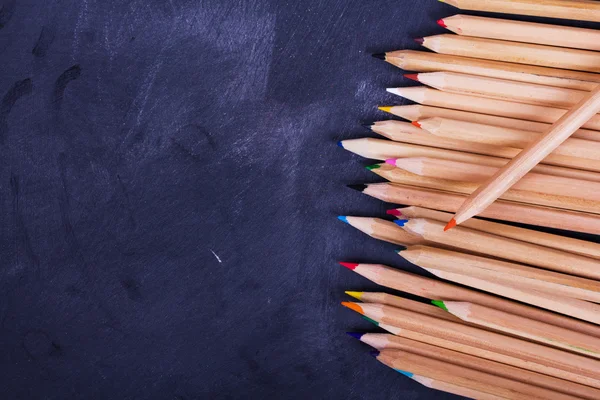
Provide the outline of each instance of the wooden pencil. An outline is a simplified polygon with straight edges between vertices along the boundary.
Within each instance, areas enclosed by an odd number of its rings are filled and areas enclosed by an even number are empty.
[[[425,333],[406,329],[382,323],[369,318],[365,317],[377,326],[393,335],[379,334],[364,334],[360,339],[366,343],[378,349],[394,349],[396,345],[394,340],[396,336],[430,344],[439,347],[474,356],[481,359],[495,361],[510,366],[516,367],[523,372],[521,376],[524,382],[535,382],[538,386],[579,397],[585,399],[594,400],[598,399],[599,393],[598,389],[554,377],[545,374],[547,367],[526,361],[517,355],[509,355],[484,349],[441,337],[437,336],[431,336]]]
[[[477,348],[438,338],[399,328],[382,325],[382,329],[390,329],[398,332],[399,337],[392,334],[354,333],[349,333],[349,335],[381,351],[386,350],[402,350],[417,354],[434,359],[438,359],[461,366],[496,375],[509,379],[530,384],[581,398],[597,400],[600,392],[596,389],[535,372],[527,369],[513,366],[514,359],[509,357],[493,353],[489,359],[490,353]],[[523,364],[517,361],[516,364]]]
[[[498,148],[497,156],[501,154],[506,158],[474,154],[482,149],[477,144],[471,145],[467,143],[462,147],[458,144],[452,146],[446,141],[446,147],[455,147],[456,151],[443,148],[430,146],[370,138],[362,138],[340,141],[339,146],[358,155],[369,159],[382,160],[405,157],[428,157],[461,161],[475,164],[500,167],[506,164],[512,156],[510,154],[518,155],[519,149],[505,150]],[[600,176],[599,172],[579,170],[573,168],[544,164],[540,164],[534,168],[534,172],[585,180],[600,182]],[[416,142],[434,141],[436,139],[423,137],[412,141]],[[466,149],[472,149],[474,153],[462,152]],[[444,141],[440,139],[439,143],[443,145]]]
[[[425,87],[406,87],[390,89],[388,91],[415,102],[425,105],[433,106],[478,113],[539,122],[554,123],[566,114],[566,110],[557,108],[517,103],[495,99],[445,92]],[[588,129],[596,130],[600,130],[600,115],[594,115],[583,126]],[[379,107],[384,111],[394,112],[393,107]]]
[[[418,374],[434,378],[484,393],[491,394],[501,399],[518,399],[522,400],[537,399],[577,399],[574,397],[511,379],[501,377],[497,375],[479,371],[468,367],[458,365],[452,362],[429,358],[409,351],[397,350],[383,350],[382,352],[374,351],[373,355],[384,364],[396,370],[403,370],[410,369]]]
[[[582,100],[589,91],[561,88],[529,83],[518,82],[502,79],[477,76],[451,72],[432,72],[404,75],[407,77],[431,87],[447,92],[472,95],[521,103],[568,109]]]
[[[418,314],[410,311],[377,304],[361,303],[343,303],[343,305],[369,318],[388,324],[459,342],[484,349],[522,358],[532,364],[537,364],[536,369],[540,372],[559,378],[598,388],[600,388],[600,360],[590,358],[516,338],[469,326]]]
[[[415,186],[469,195],[475,192],[481,184],[480,182],[457,181],[418,175],[390,165],[391,164],[376,164],[368,167],[371,171],[395,183]],[[539,193],[532,191],[526,191],[518,189],[510,189],[501,195],[501,199],[503,200],[539,206],[545,206],[568,211],[574,211],[590,213],[600,216],[598,213],[600,207],[597,201],[584,199],[572,196],[567,196],[552,194]],[[389,161],[401,165],[396,159]]]
[[[597,337],[600,337],[600,326],[544,310],[478,291],[409,273],[404,271],[377,264],[354,264],[344,263],[345,267],[373,282],[386,287],[428,299],[437,299],[445,301],[464,301],[471,302],[502,310],[517,315],[562,327]]]
[[[442,71],[463,73],[522,82],[533,83],[550,86],[592,91],[598,82],[600,84],[600,76],[594,73],[585,72],[511,63],[427,52],[408,50],[400,50],[381,54],[375,54],[374,57],[384,60],[406,71],[425,72],[437,72]]]
[[[419,375],[404,371],[396,370],[399,372],[425,387],[435,390],[461,396],[472,399],[485,400],[502,400],[503,398],[476,390],[462,387],[453,383],[449,383]]]
[[[541,137],[542,133],[503,127],[499,127],[445,118],[433,118],[418,121],[414,123],[428,132],[446,139],[474,142],[479,144],[502,147],[512,147],[520,150]],[[543,161],[544,163],[565,166],[573,168],[581,168],[596,171],[600,170],[600,142],[576,138],[569,138],[547,157]]]
[[[443,34],[417,39],[417,41],[425,47],[438,53],[514,63],[591,72],[600,72],[600,53],[593,51],[539,45],[498,40],[468,37],[450,34]]]
[[[482,254],[536,266],[558,272],[594,279],[600,279],[600,264],[598,260],[552,248],[541,246],[491,234],[464,227],[458,227],[452,231],[444,232],[444,223],[429,219],[420,218],[407,220],[402,227],[414,236],[422,236],[424,240],[470,251]],[[600,319],[600,313],[596,316]]]
[[[389,160],[389,162],[399,168],[420,176],[448,180],[461,181],[480,184],[486,181],[496,173],[499,168],[455,161],[438,159],[426,157],[417,157],[415,158],[402,158]],[[517,190],[569,197],[596,202],[595,209],[600,211],[600,182],[593,182],[538,173],[533,172],[528,174],[512,186],[511,190]]]
[[[499,200],[486,209],[480,216],[500,220],[593,234],[600,234],[600,217],[596,214],[589,214],[505,201]],[[425,188],[413,185],[388,183],[379,183],[375,184],[353,185],[352,188],[373,197],[386,202],[411,206],[417,206],[451,212],[455,212],[465,199],[466,195]],[[395,171],[402,171],[387,164],[382,164],[382,168],[371,170],[384,178]]]
[[[547,24],[475,16],[458,14],[453,16],[447,17],[439,20],[437,24],[459,35],[537,44],[580,49],[598,51],[600,50],[600,31],[593,29],[589,29]]]
[[[414,264],[426,268],[431,268],[464,274],[469,274],[477,278],[497,282],[504,285],[517,286],[547,293],[552,293],[564,297],[568,297],[600,303],[600,282],[593,280],[555,272],[500,260],[427,246],[416,245],[400,252],[400,256]]]
[[[551,124],[541,122],[529,121],[524,120],[477,113],[415,104],[406,106],[397,106],[389,108],[389,112],[399,117],[412,121],[417,121],[425,119],[437,117],[470,122],[491,126],[502,127],[538,132],[545,132]],[[598,131],[586,129],[579,129],[571,136],[577,138],[596,141],[600,141],[600,137]]]
[[[489,181],[482,185],[472,194],[465,201],[446,228],[450,228],[478,214],[496,200],[513,185],[566,140],[588,120],[600,111],[600,86],[591,92],[579,103],[565,114],[556,122],[537,140],[528,145],[522,152],[499,170]]]
[[[600,4],[594,1],[582,0],[490,0],[483,1],[479,0],[441,0],[442,2],[464,10],[468,10],[533,16],[577,20],[596,22],[600,22]]]
[[[417,244],[424,244],[428,241],[424,241],[421,237],[407,233],[401,229],[394,223],[386,220],[375,218],[356,217],[346,216],[340,216],[339,219],[362,232],[376,239],[395,244],[405,246]]]
[[[600,339],[537,321],[533,321],[498,310],[467,302],[441,302],[436,303],[442,308],[466,322],[525,338],[532,341],[563,349],[595,358],[600,358]]]
[[[493,234],[539,245],[554,248],[589,257],[600,259],[600,244],[592,242],[520,227],[484,220],[478,218],[474,218],[465,222],[462,226],[468,228]],[[397,217],[409,218],[425,218],[445,222],[453,215],[449,213],[421,207],[411,206],[388,211],[388,213]]]

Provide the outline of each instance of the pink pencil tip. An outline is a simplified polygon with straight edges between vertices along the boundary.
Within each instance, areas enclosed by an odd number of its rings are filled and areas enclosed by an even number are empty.
[[[390,209],[392,210],[387,210],[386,213],[390,215],[397,216],[401,216],[402,214],[399,210],[395,209]]]
[[[447,28],[447,25],[445,24],[443,19],[441,19],[437,21],[437,24],[444,28]]]
[[[419,128],[421,128],[422,127],[420,123],[417,121],[413,121],[412,124],[413,125]]]
[[[396,166],[396,159],[387,159],[385,162],[388,164],[395,166]]]
[[[424,41],[424,38],[415,38],[414,40],[417,44],[422,45],[423,45]]]
[[[447,231],[455,227],[456,227],[457,223],[455,219],[453,217],[449,222],[444,229],[444,231]]]
[[[404,74],[404,77],[411,80],[419,82],[419,74]]]
[[[339,264],[351,270],[357,269],[355,268],[360,264],[356,263],[351,263],[343,262],[339,262]]]

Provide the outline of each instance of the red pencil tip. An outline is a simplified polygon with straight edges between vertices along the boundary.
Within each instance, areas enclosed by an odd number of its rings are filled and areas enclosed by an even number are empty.
[[[445,24],[443,19],[441,19],[437,21],[437,24],[444,28],[447,28],[447,25]]]
[[[339,264],[351,270],[355,270],[356,268],[359,264],[357,263],[351,263],[343,262],[339,262]]]
[[[419,128],[421,128],[421,124],[417,121],[413,121],[412,124],[413,125]]]
[[[422,45],[423,45],[424,41],[424,38],[415,38],[414,40],[417,44]]]
[[[390,209],[392,210],[387,210],[386,213],[390,215],[397,216],[401,216],[402,214],[399,210],[395,209]]]
[[[455,219],[453,217],[449,222],[444,229],[444,231],[447,231],[455,227],[456,227],[457,223]]]
[[[411,80],[419,82],[418,74],[405,74],[404,77]]]

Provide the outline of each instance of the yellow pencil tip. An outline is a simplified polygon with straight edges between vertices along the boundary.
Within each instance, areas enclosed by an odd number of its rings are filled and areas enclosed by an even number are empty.
[[[359,300],[361,300],[361,298],[364,292],[346,291],[345,292],[346,294],[350,296]]]
[[[456,218],[452,218],[448,223],[444,229],[444,231],[447,231],[455,227],[456,227],[457,223],[455,219]]]
[[[377,108],[380,110],[388,113],[392,113],[391,112],[392,107],[390,106],[381,106]]]

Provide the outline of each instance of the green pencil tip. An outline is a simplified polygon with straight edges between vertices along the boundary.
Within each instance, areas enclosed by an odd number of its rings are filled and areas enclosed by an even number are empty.
[[[448,312],[448,310],[443,301],[433,300],[432,299],[431,303],[436,306]]]
[[[376,321],[370,318],[363,315],[362,317],[368,321],[376,325],[377,326],[379,326],[379,323]]]
[[[382,166],[379,164],[373,164],[375,165],[370,165],[365,167],[367,170],[372,171],[372,170],[380,168]]]

